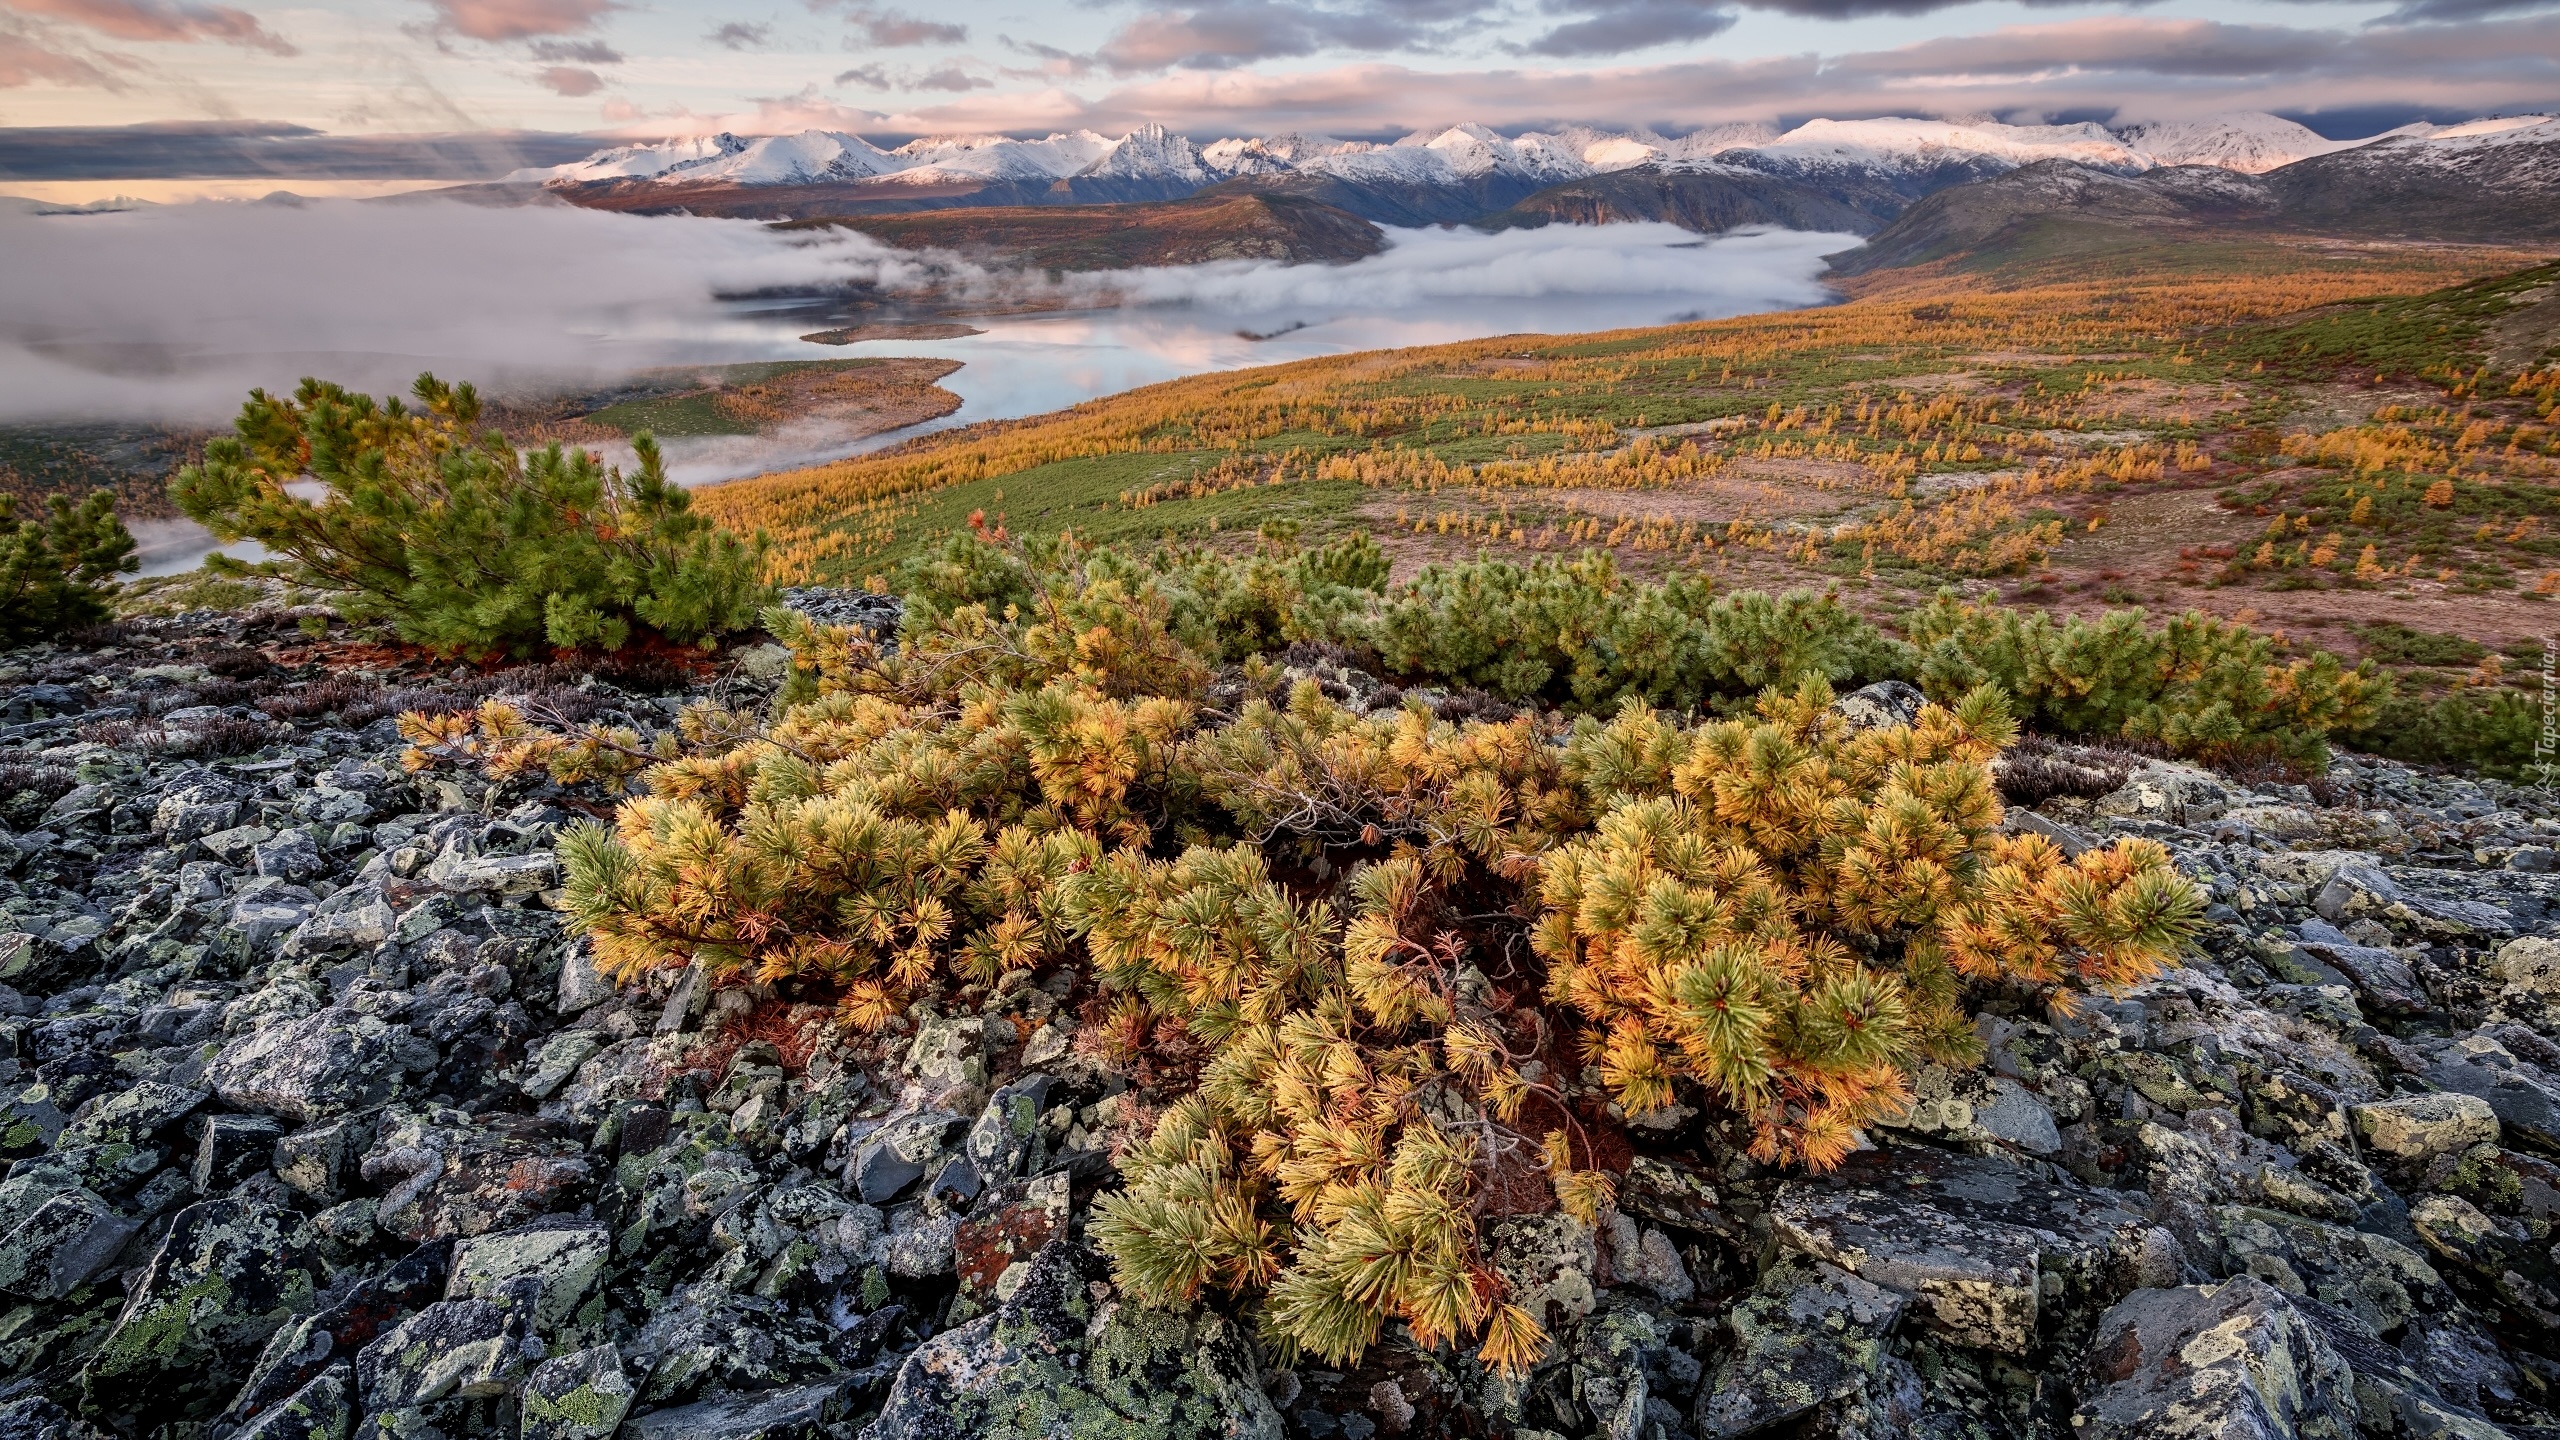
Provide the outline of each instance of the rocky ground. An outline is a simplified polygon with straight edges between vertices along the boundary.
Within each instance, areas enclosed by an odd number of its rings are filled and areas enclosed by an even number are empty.
[[[568,718],[662,726],[693,687],[753,692],[770,653],[701,677],[668,667],[427,676],[390,655],[310,642],[290,613],[195,614],[0,657],[0,1436],[269,1440],[515,1436],[544,1440],[947,1437],[1804,1436],[2560,1436],[2560,1167],[2560,798],[2346,758],[2317,786],[2244,786],[2183,765],[2049,749],[2022,756],[2004,784],[2043,803],[2014,817],[2074,845],[2115,833],[2157,836],[2212,893],[2214,925],[2193,965],[2065,1016],[1993,1003],[1979,1071],[1925,1073],[1912,1114],[1826,1178],[1767,1171],[1725,1148],[1709,1118],[1674,1108],[1636,1127],[1616,1210],[1594,1231],[1551,1211],[1494,1221],[1491,1246],[1514,1296],[1543,1311],[1559,1345],[1525,1385],[1389,1337],[1353,1373],[1277,1363],[1231,1315],[1159,1312],[1119,1299],[1081,1232],[1113,1147],[1146,1123],[1145,1095],[1075,1046],[1081,976],[1023,977],[858,1044],[788,995],[707,994],[682,975],[623,992],[599,979],[557,913],[555,835],[597,799],[401,769],[396,710],[524,691]],[[799,597],[865,619],[867,597]]]

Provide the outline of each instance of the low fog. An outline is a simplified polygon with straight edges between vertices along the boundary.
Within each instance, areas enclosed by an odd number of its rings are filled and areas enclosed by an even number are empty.
[[[948,381],[969,400],[956,422],[1023,413],[1171,374],[1355,348],[1518,331],[1591,329],[1822,302],[1819,254],[1855,243],[1854,237],[1774,233],[1701,240],[1666,226],[1554,227],[1489,235],[1468,231],[1394,231],[1388,252],[1343,267],[1240,262],[1049,279],[987,270],[952,256],[894,251],[850,231],[779,233],[747,221],[631,217],[546,205],[496,209],[424,198],[389,202],[212,203],[90,215],[0,214],[0,424],[87,418],[219,424],[252,386],[287,388],[308,373],[388,394],[426,368],[502,390],[592,383],[653,366],[886,353],[945,353],[989,372]],[[992,334],[965,342],[821,347],[800,342],[808,311],[720,297],[864,285],[955,302],[1137,307],[1108,336],[1117,361],[1079,365],[1069,325],[1035,337],[1036,317],[986,321]],[[1052,373],[1004,363],[1007,346],[1026,344]],[[824,458],[825,443],[797,436],[790,459]],[[1287,333],[1269,345],[1238,338],[1238,330]],[[759,457],[740,453],[715,468],[736,473]]]

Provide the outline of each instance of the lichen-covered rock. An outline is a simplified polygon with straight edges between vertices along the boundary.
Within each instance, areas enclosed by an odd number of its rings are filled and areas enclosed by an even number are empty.
[[[611,1237],[601,1223],[567,1216],[550,1217],[508,1230],[463,1239],[454,1249],[448,1299],[497,1299],[509,1293],[519,1281],[531,1279],[536,1288],[533,1317],[538,1332],[547,1335],[571,1321],[602,1278],[611,1250]]]
[[[2441,1277],[2419,1252],[2391,1238],[2294,1215],[2246,1207],[2227,1207],[2216,1216],[2231,1272],[2252,1276],[2290,1294],[2307,1295],[2355,1314],[2378,1334],[2393,1331],[2421,1311],[2439,1308],[2446,1300]]]
[[[2410,1222],[2431,1251],[2483,1283],[2501,1300],[2548,1331],[2560,1332],[2560,1265],[2553,1260],[2550,1227],[2491,1216],[2457,1196],[2428,1196],[2411,1209]]]
[[[340,1363],[323,1371],[281,1402],[267,1408],[233,1435],[233,1440],[347,1440],[353,1424],[353,1382],[349,1366]]]
[[[2497,1034],[2477,1033],[2461,1037],[2437,1050],[2423,1077],[2438,1088],[2480,1098],[2490,1106],[2503,1127],[2544,1151],[2560,1151],[2560,1076],[2518,1055]]]
[[[2037,1338],[2048,1278],[2060,1297],[2109,1299],[2156,1273],[2163,1262],[2149,1222],[2085,1187],[2005,1163],[1917,1149],[1859,1152],[1833,1178],[1787,1182],[1769,1209],[1773,1232],[1781,1246],[1915,1297],[1920,1315],[1961,1343],[2023,1355]]]
[[[1518,1304],[1552,1331],[1591,1313],[1597,1303],[1598,1244],[1595,1231],[1561,1212],[1506,1218],[1491,1227],[1487,1239],[1493,1265],[1512,1303]]]
[[[498,1302],[474,1299],[437,1301],[384,1331],[356,1355],[355,1372],[360,1402],[367,1413],[411,1409],[444,1399],[504,1396],[518,1389],[543,1357],[544,1347],[533,1328],[533,1284],[519,1281],[519,1291]]]
[[[378,1016],[330,1008],[285,1025],[258,1028],[231,1042],[206,1069],[206,1079],[227,1105],[275,1114],[299,1126],[383,1102],[399,1092],[410,1031]]]
[[[2495,1144],[2500,1136],[2497,1114],[2484,1099],[2455,1092],[2429,1092],[2355,1106],[2351,1112],[2359,1138],[2371,1149],[2402,1160],[2422,1161],[2442,1155],[2456,1154],[2479,1144]]]
[[[279,1205],[250,1199],[218,1198],[193,1204],[177,1214],[113,1328],[79,1375],[84,1413],[125,1423],[201,1417],[230,1399],[271,1334],[292,1318],[316,1308],[323,1274],[300,1219]]]
[[[819,1440],[830,1433],[846,1408],[842,1384],[824,1383],[781,1390],[721,1395],[686,1406],[657,1411],[632,1418],[621,1430],[625,1440]]]
[[[68,1175],[41,1167],[29,1167],[0,1183],[0,1292],[32,1300],[54,1300],[73,1293],[114,1260],[140,1227],[137,1222],[118,1213],[96,1194],[74,1182]]]
[[[2071,1435],[2089,1440],[2356,1440],[2358,1423],[2355,1385],[2347,1364],[2280,1291],[2253,1279],[2241,1278],[2216,1286],[2138,1290],[2115,1305],[2100,1319],[2088,1366],[2086,1398],[2071,1418]]]
[[[1903,1314],[1907,1297],[1827,1264],[1797,1260],[1776,1266],[1724,1319],[1735,1337],[1697,1411],[1698,1433],[1721,1440],[1752,1434],[1863,1392],[1884,1363],[1887,1338]]]
[[[529,1374],[521,1395],[521,1440],[610,1440],[634,1401],[634,1390],[614,1346],[606,1344],[546,1360]],[[702,1440],[702,1430],[688,1429],[670,1432],[679,1440]],[[682,1410],[661,1412],[661,1416],[681,1416]]]
[[[1062,1239],[1039,1253],[1017,1293],[991,1314],[930,1339],[905,1360],[880,1415],[863,1431],[864,1440],[1029,1440],[1280,1440],[1282,1421],[1261,1388],[1248,1345],[1232,1323],[1206,1307],[1176,1313],[1119,1301],[1096,1302],[1089,1287],[1100,1268]]]

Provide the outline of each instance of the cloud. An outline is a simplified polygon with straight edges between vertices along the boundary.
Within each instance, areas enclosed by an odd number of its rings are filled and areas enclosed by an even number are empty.
[[[973,75],[954,62],[923,72],[910,67],[890,67],[874,62],[842,71],[833,79],[836,85],[857,84],[874,90],[964,92],[994,88],[994,80]]]
[[[1574,0],[1552,8],[1582,13],[1587,17],[1561,25],[1523,47],[1526,53],[1557,57],[1617,54],[1675,42],[1708,38],[1732,27],[1739,19],[1732,10],[1715,8],[1704,0]]]
[[[597,141],[586,136],[497,132],[438,135],[325,135],[304,127],[265,122],[194,122],[110,127],[0,127],[0,180],[57,181],[175,179],[492,180],[516,168],[563,163],[591,153]],[[7,43],[0,35],[0,74],[5,74]]]
[[[1042,43],[1018,41],[1009,36],[999,35],[999,42],[1008,49],[1041,61],[1036,70],[1026,73],[1053,78],[1080,79],[1089,75],[1096,67],[1095,57],[1076,53]]]
[[[587,96],[603,88],[605,81],[594,70],[574,66],[556,66],[543,69],[536,76],[537,83],[559,95],[572,98]]]
[[[754,24],[734,21],[722,24],[706,37],[710,42],[732,50],[747,50],[760,48],[770,41],[773,27],[768,24]]]
[[[847,8],[847,18],[865,42],[874,47],[897,48],[934,44],[958,44],[968,39],[967,25],[931,21],[894,8],[857,4]]]
[[[548,62],[595,65],[621,63],[626,57],[603,41],[568,42],[552,40],[537,40],[529,47],[534,58]]]
[[[0,14],[0,90],[39,84],[120,91],[126,88],[141,65],[131,57],[98,49]],[[6,137],[10,131],[0,127],[0,137]]]
[[[20,13],[61,21],[121,40],[180,43],[221,42],[288,56],[300,53],[294,46],[264,28],[255,16],[234,7],[188,0],[6,0],[7,7]]]
[[[601,16],[620,7],[619,0],[429,0],[437,15],[437,28],[473,39],[498,42],[577,33],[590,29]]]
[[[1261,60],[1299,57],[1328,50],[1379,51],[1416,47],[1427,42],[1428,29],[1385,8],[1339,11],[1273,0],[1219,0],[1188,10],[1149,10],[1130,21],[1101,45],[1096,58],[1118,73],[1157,71],[1173,67],[1207,69],[1226,68]]]
[[[2378,25],[2400,25],[2416,23],[2461,23],[2495,16],[2544,11],[2553,8],[2560,0],[2413,0],[2377,20]]]
[[[1108,131],[1149,120],[1194,134],[1390,130],[1468,119],[1499,127],[1576,121],[1682,127],[1777,116],[2111,111],[2132,105],[2165,119],[2252,108],[2292,113],[2387,103],[2461,114],[2549,106],[2560,93],[2560,16],[2536,15],[2455,25],[2334,29],[2118,15],[2009,27],[1884,49],[1593,68],[1424,69],[1379,61],[1265,74],[1243,69],[1178,69],[1089,98],[1056,86],[966,99],[882,117],[882,128],[911,131],[1009,131],[1086,126]]]

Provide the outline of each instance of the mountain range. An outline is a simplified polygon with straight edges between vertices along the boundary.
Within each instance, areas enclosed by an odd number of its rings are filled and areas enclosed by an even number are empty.
[[[1316,202],[1377,225],[1472,224],[1487,228],[1658,219],[1709,233],[1757,224],[1873,235],[1911,219],[1925,222],[1900,236],[1917,252],[1985,226],[2009,203],[2040,213],[2081,201],[2346,233],[2519,240],[2560,233],[2560,120],[2534,115],[2450,125],[2414,124],[2361,140],[2334,141],[2278,116],[2245,111],[2199,120],[2118,127],[1914,119],[1812,120],[1786,130],[1737,123],[1680,136],[1579,126],[1507,136],[1471,123],[1416,133],[1389,145],[1294,135],[1195,141],[1150,124],[1115,139],[1085,129],[1028,140],[997,136],[927,137],[887,149],[833,130],[751,138],[730,134],[612,147],[570,164],[518,172],[508,179],[595,209],[809,220],[861,218],[967,208],[1153,204],[1248,195]],[[899,227],[907,243],[948,242],[958,219]],[[2024,174],[2025,180],[1966,197],[1959,189]],[[1917,205],[1954,195],[1924,215]]]

